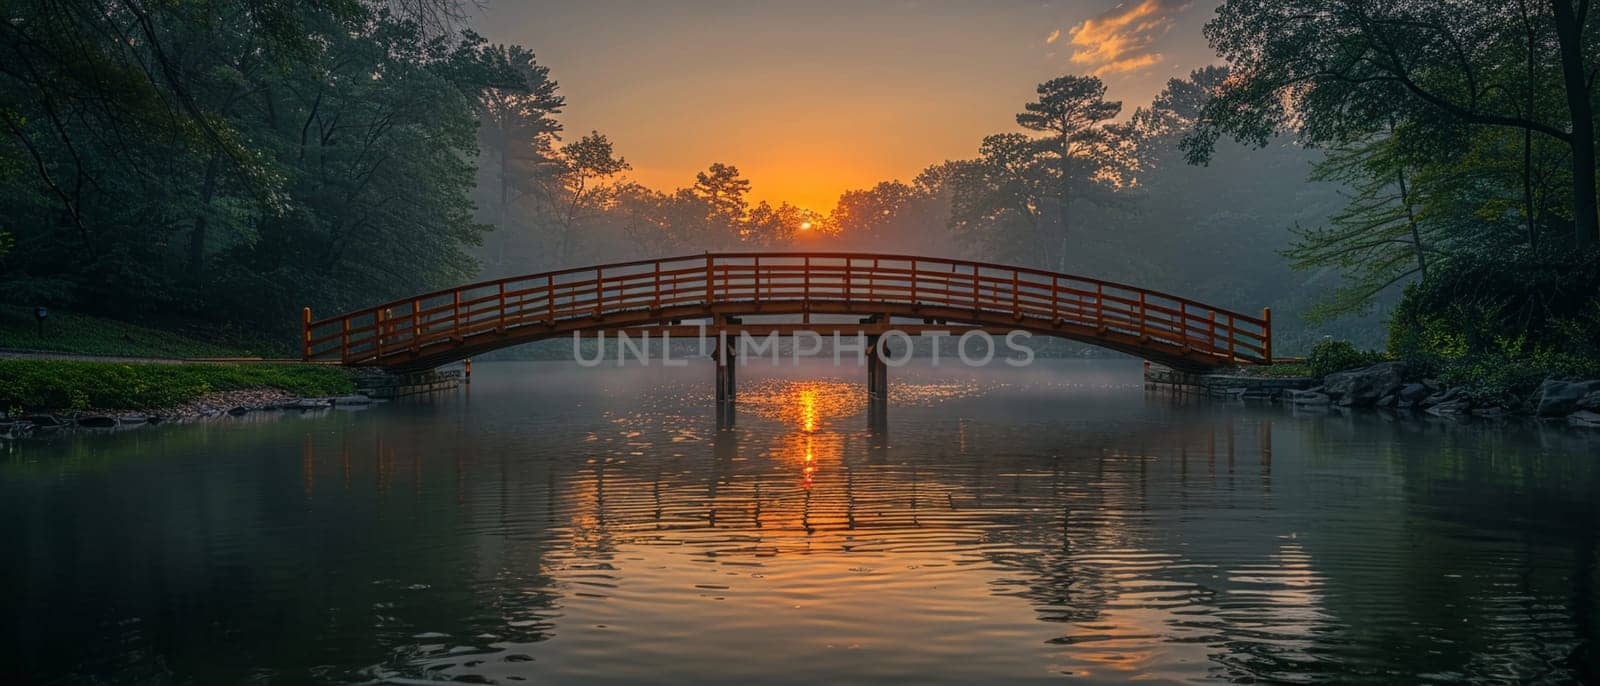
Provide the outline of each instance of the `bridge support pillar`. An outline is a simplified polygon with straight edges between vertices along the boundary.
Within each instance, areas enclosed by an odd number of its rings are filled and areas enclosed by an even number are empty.
[[[734,426],[736,414],[736,376],[737,362],[734,342],[719,333],[717,337],[715,359],[716,367],[715,400],[717,411],[717,424],[719,429],[730,428]]]
[[[880,429],[887,427],[888,385],[888,368],[884,360],[889,354],[885,347],[887,343],[882,336],[874,334],[867,337],[866,363],[867,367],[868,421],[869,428]]]

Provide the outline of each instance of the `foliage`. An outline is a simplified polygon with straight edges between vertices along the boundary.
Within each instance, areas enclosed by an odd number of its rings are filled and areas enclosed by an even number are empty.
[[[1295,241],[1285,253],[1294,269],[1310,270],[1331,266],[1339,270],[1344,282],[1329,298],[1306,313],[1315,322],[1368,311],[1380,294],[1395,284],[1426,273],[1430,251],[1438,250],[1423,234],[1433,224],[1420,220],[1414,179],[1405,159],[1394,151],[1394,138],[1382,138],[1372,141],[1335,148],[1316,166],[1312,179],[1342,183],[1352,193],[1346,207],[1328,218],[1327,227],[1297,228]]]
[[[1341,371],[1363,367],[1384,361],[1385,357],[1382,353],[1375,351],[1362,351],[1347,340],[1323,340],[1312,347],[1306,361],[1311,376],[1319,378]]]
[[[527,89],[528,72],[515,69],[515,52],[489,46],[475,34],[436,31],[375,1],[268,5],[240,0],[206,3],[69,0],[8,5],[0,47],[30,69],[0,69],[0,160],[27,159],[27,173],[0,172],[0,211],[17,245],[0,260],[0,298],[19,304],[49,304],[130,318],[141,315],[178,316],[284,331],[295,325],[299,308],[342,309],[459,280],[476,270],[467,250],[486,228],[474,221],[471,197],[480,98],[486,91]]]
[[[1515,7],[1489,0],[1450,2],[1404,0],[1376,3],[1359,0],[1227,0],[1206,28],[1208,38],[1235,73],[1206,105],[1195,132],[1185,142],[1192,160],[1203,161],[1221,135],[1230,135],[1261,146],[1287,127],[1307,143],[1339,145],[1363,141],[1389,130],[1407,130],[1408,143],[1421,145],[1432,162],[1447,163],[1471,146],[1451,145],[1464,136],[1514,134],[1524,152],[1524,177],[1532,176],[1534,139],[1566,147],[1566,184],[1570,191],[1571,241],[1580,248],[1595,244],[1597,233],[1592,65],[1599,14],[1586,1],[1518,2]],[[1524,207],[1531,209],[1532,188],[1523,184]]]
[[[135,410],[171,408],[212,392],[272,388],[303,396],[330,395],[351,392],[355,386],[348,371],[332,367],[313,365],[229,364],[127,364],[68,361],[0,360],[0,407],[26,410]]]
[[[1559,254],[1500,251],[1490,253],[1465,255],[1436,270],[1426,279],[1407,288],[1390,324],[1390,352],[1406,356],[1431,355],[1450,358],[1497,352],[1528,354],[1558,351],[1600,360],[1600,261],[1592,254]]]
[[[1390,351],[1437,375],[1445,384],[1462,386],[1478,401],[1511,406],[1522,401],[1546,378],[1600,378],[1600,261],[1583,254],[1563,256],[1508,252],[1454,261],[1407,289],[1390,322]]]

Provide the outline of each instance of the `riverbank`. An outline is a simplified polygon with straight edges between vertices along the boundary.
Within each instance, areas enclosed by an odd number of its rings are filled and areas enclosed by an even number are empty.
[[[1428,374],[1429,366],[1394,359],[1313,376],[1306,365],[1229,370],[1225,373],[1187,374],[1160,367],[1147,368],[1145,378],[1148,385],[1193,388],[1210,396],[1274,401],[1299,408],[1334,407],[1410,411],[1442,417],[1484,417],[1523,416],[1558,421],[1580,428],[1600,428],[1600,379],[1548,378],[1522,388],[1509,389],[1482,384],[1453,383]]]
[[[262,363],[214,363],[210,364],[124,363],[69,360],[0,359],[0,420],[10,435],[42,426],[91,425],[113,425],[126,421],[137,423],[267,409],[329,407],[341,397],[348,403],[371,402],[363,396],[355,396],[356,384],[354,373],[341,368],[319,365]]]

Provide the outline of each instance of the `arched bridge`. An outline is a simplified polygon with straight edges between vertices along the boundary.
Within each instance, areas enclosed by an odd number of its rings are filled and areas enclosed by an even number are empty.
[[[1041,270],[960,260],[887,254],[746,252],[706,254],[600,265],[462,285],[315,321],[305,311],[303,358],[396,369],[424,369],[512,345],[556,337],[611,331],[674,331],[686,321],[711,320],[716,328],[747,330],[756,335],[828,328],[878,332],[891,328],[914,334],[931,328],[959,333],[967,326],[999,331],[1016,329],[1090,343],[1178,368],[1198,370],[1233,364],[1264,364],[1272,360],[1270,309],[1256,317],[1129,285]],[[861,315],[860,324],[810,324],[812,315]],[[744,317],[798,314],[801,323],[744,323]]]

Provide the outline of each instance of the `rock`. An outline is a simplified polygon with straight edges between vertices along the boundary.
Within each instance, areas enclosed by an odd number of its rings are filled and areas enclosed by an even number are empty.
[[[1464,398],[1464,391],[1459,388],[1452,388],[1430,394],[1420,402],[1424,406],[1433,406],[1441,404],[1450,403],[1460,400]]]
[[[1436,404],[1426,410],[1431,414],[1442,416],[1447,416],[1467,414],[1471,409],[1471,401],[1465,398],[1456,398]]]
[[[353,395],[339,396],[331,399],[332,404],[336,406],[341,405],[367,405],[372,403],[372,399],[365,395],[357,394]]]
[[[118,418],[119,423],[123,425],[140,425],[148,423],[154,423],[157,419],[141,415],[128,415]]]
[[[1424,383],[1409,383],[1403,385],[1397,393],[1397,401],[1407,407],[1413,406],[1427,398],[1433,391]]]
[[[1507,412],[1506,408],[1498,406],[1489,406],[1471,409],[1471,415],[1482,417],[1499,417],[1504,416]]]
[[[1398,403],[1398,398],[1396,394],[1388,394],[1378,400],[1375,405],[1376,407],[1385,408],[1390,408],[1395,407]]]
[[[1332,402],[1330,397],[1326,394],[1316,390],[1308,390],[1302,391],[1290,389],[1285,392],[1284,398],[1286,402],[1296,405],[1328,405]]]
[[[1581,410],[1573,413],[1567,417],[1568,424],[1576,427],[1591,428],[1600,428],[1600,413],[1585,410]]]
[[[37,428],[58,428],[64,425],[64,422],[54,416],[50,415],[41,414],[39,415],[31,415],[23,417],[23,420],[28,422]]]
[[[1580,410],[1586,410],[1594,412],[1600,412],[1600,391],[1594,391],[1587,394],[1580,400],[1577,405]]]
[[[234,416],[241,416],[250,412],[253,408],[246,406],[240,405],[227,410],[227,414]]]
[[[286,403],[282,406],[288,409],[309,410],[326,408],[332,406],[330,401],[321,399],[303,398]]]
[[[1557,416],[1570,414],[1579,409],[1581,402],[1585,400],[1590,393],[1600,391],[1600,380],[1576,381],[1568,381],[1549,379],[1541,384],[1536,393],[1537,414],[1541,416]]]
[[[1383,396],[1396,392],[1400,388],[1403,381],[1404,364],[1400,362],[1385,362],[1366,367],[1329,374],[1324,380],[1328,395],[1341,405],[1362,407],[1374,405]]]
[[[83,427],[100,428],[115,427],[118,421],[115,417],[96,415],[90,415],[78,418],[78,425]]]

